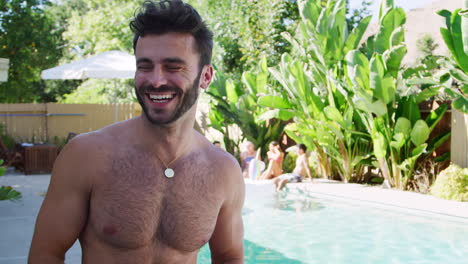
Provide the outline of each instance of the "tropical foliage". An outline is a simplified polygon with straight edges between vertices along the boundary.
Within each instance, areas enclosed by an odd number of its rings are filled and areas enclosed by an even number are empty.
[[[266,146],[272,141],[278,141],[286,123],[280,120],[288,120],[292,118],[291,113],[280,110],[269,110],[261,107],[257,103],[259,95],[265,94],[272,91],[268,84],[268,72],[266,58],[262,57],[259,69],[252,72],[243,72],[242,83],[237,83],[232,79],[227,77],[220,72],[216,72],[216,77],[207,93],[212,97],[211,106],[211,110],[209,116],[212,127],[223,133],[225,146],[227,150],[237,156],[240,151],[238,147],[243,140],[246,139],[252,142],[256,148],[262,148],[263,155],[267,151]],[[237,138],[230,134],[229,128],[236,125],[242,132],[242,136]],[[273,119],[278,115],[282,119]]]
[[[423,119],[418,104],[436,98],[453,99],[452,107],[468,114],[468,25],[467,10],[443,11],[438,12],[446,21],[446,27],[441,29],[441,34],[451,54],[450,58],[432,55],[433,43],[427,38],[423,44],[427,49],[419,64],[410,68],[404,68],[401,63],[407,52],[405,33],[406,14],[403,9],[395,7],[392,0],[382,1],[377,21],[377,32],[372,36],[364,37],[371,19],[367,14],[368,0],[359,10],[349,10],[348,0],[191,0],[216,34],[213,62],[217,70],[213,84],[207,92],[210,98],[209,125],[223,134],[224,145],[229,152],[238,155],[240,141],[249,140],[264,153],[270,141],[279,140],[283,131],[295,141],[305,143],[318,159],[315,170],[319,176],[340,179],[345,182],[370,182],[369,169],[377,168],[380,175],[392,186],[406,190],[411,183],[419,161],[426,158],[450,136],[449,132],[433,136],[433,130],[449,108],[443,104]],[[12,59],[9,82],[0,85],[0,100],[7,102],[59,101],[68,103],[133,101],[133,81],[41,81],[39,75],[43,69],[113,49],[132,52],[131,33],[127,24],[141,1],[129,0],[115,2],[100,0],[26,1],[8,0],[0,5],[0,57],[4,56]],[[233,134],[236,130],[243,131],[239,136]],[[28,23],[34,23],[34,27],[23,27]]]
[[[297,141],[304,142],[319,153],[321,175],[331,177],[337,173],[343,181],[363,179],[364,167],[372,164],[380,169],[383,176],[392,186],[405,189],[411,180],[416,163],[419,157],[431,152],[449,136],[445,135],[438,136],[435,141],[428,142],[430,134],[447,109],[446,104],[437,109],[423,121],[417,105],[439,92],[440,85],[421,87],[415,93],[412,87],[419,84],[415,79],[423,68],[405,72],[401,68],[401,62],[405,54],[404,35],[405,12],[400,8],[395,8],[392,1],[382,1],[379,18],[379,27],[377,33],[366,40],[364,46],[358,46],[371,18],[364,18],[351,32],[347,31],[344,1],[329,1],[324,9],[315,0],[298,4],[302,20],[294,37],[285,35],[293,47],[293,55],[283,54],[281,63],[269,70],[281,85],[276,96],[263,96],[257,101],[260,105],[293,112],[295,122],[286,127],[287,134]]]
[[[452,55],[452,62],[445,63],[445,66],[453,77],[459,82],[459,87],[455,89],[447,88],[444,91],[454,99],[452,106],[456,109],[468,115],[468,1],[465,0],[464,4],[465,10],[457,9],[452,13],[447,10],[442,10],[437,13],[446,19],[446,28],[441,28],[441,34],[448,48]]]

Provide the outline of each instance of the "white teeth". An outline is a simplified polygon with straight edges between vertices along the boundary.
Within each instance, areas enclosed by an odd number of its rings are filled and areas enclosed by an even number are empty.
[[[149,95],[150,99],[155,100],[164,100],[171,99],[175,96],[173,94],[157,95],[151,94]]]

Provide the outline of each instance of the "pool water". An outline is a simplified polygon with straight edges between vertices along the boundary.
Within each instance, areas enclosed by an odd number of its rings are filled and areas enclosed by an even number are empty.
[[[322,264],[326,263],[341,264],[398,264],[434,264],[438,263],[463,264],[468,263],[468,222],[446,220],[432,214],[411,213],[374,207],[351,201],[325,198],[298,188],[276,193],[271,185],[263,185],[247,184],[246,202],[243,211],[243,216],[245,231],[245,264]],[[201,249],[198,259],[199,264],[211,263],[209,248],[206,246]]]

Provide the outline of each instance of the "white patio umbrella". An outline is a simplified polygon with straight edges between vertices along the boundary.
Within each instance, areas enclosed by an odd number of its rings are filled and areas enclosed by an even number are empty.
[[[108,51],[85,59],[62,65],[42,71],[41,75],[42,79],[84,79],[88,78],[107,79],[128,79],[133,78],[136,69],[134,56],[128,54],[120,51]]]
[[[104,79],[129,79],[134,77],[135,71],[136,69],[134,56],[128,54],[120,51],[109,51],[84,59],[52,68],[42,71],[41,75],[42,79],[85,79],[89,78]],[[115,103],[114,118],[117,122],[118,110],[117,105]]]

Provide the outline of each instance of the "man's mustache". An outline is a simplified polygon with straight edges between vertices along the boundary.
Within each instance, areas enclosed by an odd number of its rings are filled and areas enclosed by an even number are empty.
[[[182,89],[179,88],[174,86],[163,85],[157,88],[154,87],[150,85],[145,85],[147,86],[143,86],[140,88],[143,92],[148,93],[152,93],[171,92],[175,93],[179,95],[183,93]]]

